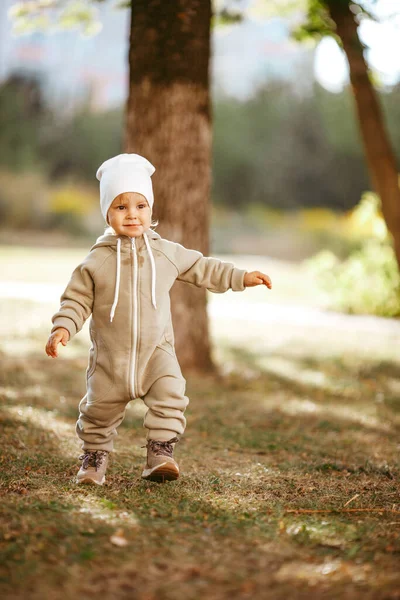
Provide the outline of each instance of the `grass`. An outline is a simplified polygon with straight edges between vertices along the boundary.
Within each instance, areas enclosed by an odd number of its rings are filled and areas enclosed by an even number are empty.
[[[138,401],[128,406],[104,488],[79,488],[74,483],[80,449],[74,430],[78,401],[83,394],[87,349],[84,336],[73,341],[56,362],[46,358],[42,349],[48,331],[39,318],[34,324],[30,318],[38,308],[35,303],[20,301],[18,323],[1,319],[0,419],[2,432],[0,491],[2,532],[0,540],[0,593],[2,598],[63,600],[102,597],[108,599],[173,600],[269,598],[279,600],[289,598],[399,599],[400,505],[399,495],[400,359],[389,337],[374,337],[375,352],[365,351],[367,338],[359,337],[357,353],[344,335],[332,345],[326,331],[322,340],[293,345],[279,327],[267,326],[275,345],[255,345],[244,335],[240,344],[231,343],[214,327],[214,358],[221,368],[218,377],[187,377],[188,427],[175,452],[183,472],[180,480],[163,485],[141,481],[140,474],[144,459],[143,405]],[[10,300],[1,300],[0,314],[10,314]],[[239,339],[238,330],[232,327],[232,339]]]
[[[290,591],[291,597],[302,597],[309,588],[338,597],[389,598],[398,588],[398,562],[400,550],[400,516],[397,455],[398,428],[380,428],[388,422],[387,412],[380,414],[376,424],[349,421],[328,409],[348,405],[348,398],[331,397],[327,392],[320,404],[329,416],[286,412],[284,404],[298,397],[279,380],[261,373],[253,383],[234,375],[215,379],[189,380],[188,432],[175,450],[184,474],[177,482],[161,485],[144,482],[139,477],[144,456],[140,409],[130,410],[122,427],[105,488],[77,488],[73,482],[79,450],[74,431],[76,399],[83,391],[85,359],[52,363],[32,355],[22,377],[23,360],[3,357],[2,388],[3,392],[2,423],[3,447],[0,489],[4,530],[1,544],[3,597],[55,598],[90,597],[100,593],[110,598],[188,598],[263,597],[282,598]],[[60,381],[66,382],[66,372],[70,373],[68,393],[56,407]],[[128,546],[116,547],[109,540],[121,528]],[[352,407],[360,416],[370,411],[367,397]],[[367,509],[372,512],[346,512],[345,504],[354,497],[348,508]],[[304,513],[300,511],[331,511],[324,513]],[[280,408],[273,402],[280,397]]]

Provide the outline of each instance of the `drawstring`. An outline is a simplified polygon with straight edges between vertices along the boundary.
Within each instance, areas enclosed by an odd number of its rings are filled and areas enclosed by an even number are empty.
[[[121,256],[121,240],[122,239],[118,238],[117,243],[117,266],[116,279],[115,290],[114,301],[111,309],[110,316],[110,322],[112,322],[118,302],[119,295],[120,279]]]
[[[120,281],[121,261],[121,240],[122,239],[118,238],[117,243],[117,267],[115,289],[114,301],[111,309],[110,316],[110,322],[112,322],[114,317],[118,302],[119,296]],[[144,233],[143,235],[150,259],[152,271],[152,279],[151,283],[152,297],[152,303],[155,309],[157,309],[156,300],[156,271],[154,258],[150,244],[147,235]]]
[[[151,263],[152,269],[152,280],[151,284],[152,288],[152,303],[155,309],[157,308],[156,303],[155,291],[156,277],[156,273],[154,257],[151,248],[151,247],[147,236],[145,232],[143,235],[145,240],[145,242],[149,255]]]

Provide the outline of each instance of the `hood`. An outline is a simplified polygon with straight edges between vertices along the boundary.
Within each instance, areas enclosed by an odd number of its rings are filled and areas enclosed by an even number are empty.
[[[112,322],[118,304],[120,284],[121,260],[121,246],[127,247],[131,247],[131,238],[127,236],[120,236],[111,233],[107,233],[100,236],[90,250],[103,246],[116,247],[116,259],[117,263],[114,300],[110,313],[110,322]],[[150,259],[152,272],[151,283],[151,291],[152,303],[155,310],[157,309],[155,292],[156,286],[156,271],[154,258],[149,239],[160,239],[161,237],[158,233],[148,228],[142,235],[135,238],[137,247],[141,248],[143,244],[146,246]],[[137,269],[137,258],[134,254],[135,266]]]

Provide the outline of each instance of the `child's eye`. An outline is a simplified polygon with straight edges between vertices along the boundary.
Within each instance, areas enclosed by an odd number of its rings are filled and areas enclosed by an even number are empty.
[[[145,208],[145,206],[146,205],[143,204],[139,205],[139,208]]]
[[[118,210],[123,209],[126,207],[122,205],[121,205],[117,207]]]

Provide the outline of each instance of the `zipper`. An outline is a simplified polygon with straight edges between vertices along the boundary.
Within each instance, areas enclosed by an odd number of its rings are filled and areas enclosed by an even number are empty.
[[[137,286],[138,270],[136,249],[135,240],[136,239],[132,238],[133,266],[133,311],[134,315],[133,322],[133,351],[131,373],[131,379],[130,383],[132,400],[133,398],[134,400],[137,396],[135,388],[135,381],[136,361],[137,349],[138,327],[138,299],[137,297],[138,293]]]

